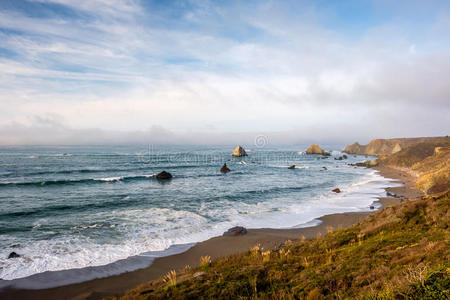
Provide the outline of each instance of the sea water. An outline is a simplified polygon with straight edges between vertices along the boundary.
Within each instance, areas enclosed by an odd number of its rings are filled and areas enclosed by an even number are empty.
[[[221,234],[229,228],[238,225],[250,228],[286,228],[308,223],[325,214],[368,210],[373,201],[384,194],[384,188],[393,184],[372,169],[356,168],[347,164],[366,160],[366,157],[349,155],[347,160],[334,160],[343,153],[334,150],[331,157],[324,159],[319,155],[304,155],[305,146],[275,147],[249,147],[247,157],[235,158],[231,157],[234,146],[101,146],[79,147],[0,147],[0,279],[10,280],[45,272],[107,265],[114,269],[105,275],[147,266],[152,260],[134,264],[123,259],[153,257],[168,253],[177,245],[189,245]],[[173,180],[159,182],[154,175],[163,170],[173,173]],[[232,171],[222,175],[219,170],[225,162]],[[20,258],[8,259],[8,254],[14,251],[19,254]],[[337,186],[343,191],[339,195],[330,191]],[[286,167],[296,164],[296,168],[292,170]]]

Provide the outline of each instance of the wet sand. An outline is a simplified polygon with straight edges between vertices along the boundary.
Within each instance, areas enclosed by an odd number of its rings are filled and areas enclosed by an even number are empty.
[[[0,291],[0,299],[100,299],[122,294],[127,290],[135,287],[143,282],[158,278],[173,269],[178,270],[182,269],[187,265],[194,267],[199,263],[201,256],[209,255],[213,259],[224,256],[244,252],[258,244],[265,249],[272,249],[280,247],[288,240],[297,241],[303,236],[308,239],[314,238],[320,235],[326,234],[328,230],[349,227],[363,220],[371,212],[360,212],[356,213],[343,213],[326,215],[320,218],[321,223],[313,227],[284,229],[272,229],[268,228],[256,229],[250,229],[246,235],[233,237],[225,236],[215,237],[195,245],[184,253],[158,258],[149,267],[142,269],[122,274],[54,288],[37,290],[29,290],[8,288]],[[397,197],[387,197],[377,200],[384,206],[395,205],[409,199],[420,197],[422,194],[414,188],[415,178],[405,172],[387,167],[376,167],[382,176],[395,179],[405,185],[401,187],[388,188],[387,191],[395,193]]]

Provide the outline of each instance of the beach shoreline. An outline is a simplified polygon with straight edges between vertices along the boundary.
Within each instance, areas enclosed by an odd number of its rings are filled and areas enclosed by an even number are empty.
[[[178,270],[182,269],[188,265],[194,268],[199,262],[201,256],[210,256],[212,260],[225,256],[241,253],[256,245],[266,249],[275,249],[280,247],[288,240],[296,241],[302,238],[311,239],[326,233],[330,230],[349,227],[363,220],[371,211],[365,212],[353,212],[329,214],[316,219],[320,221],[318,225],[309,227],[282,229],[263,228],[255,229],[249,229],[247,234],[233,237],[225,236],[219,236],[197,243],[186,251],[177,254],[156,258],[149,267],[125,273],[57,287],[44,289],[18,289],[7,287],[0,291],[0,298],[5,299],[100,299],[121,294],[127,290],[135,287],[144,282],[158,278],[173,269]],[[384,197],[377,200],[378,206],[386,206],[399,204],[406,199],[413,199],[422,195],[414,186],[414,177],[402,171],[387,167],[375,167],[382,177],[393,179],[404,185],[397,187],[389,187],[385,190],[396,195],[395,197]]]

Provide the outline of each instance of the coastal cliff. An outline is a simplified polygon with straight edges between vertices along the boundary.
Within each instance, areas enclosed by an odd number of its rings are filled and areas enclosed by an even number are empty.
[[[418,138],[404,138],[382,139],[378,139],[372,140],[369,144],[365,145],[361,145],[357,142],[351,145],[345,146],[344,152],[350,154],[369,155],[378,156],[389,155],[394,154],[400,151],[416,144],[422,143],[445,144],[450,144],[450,137],[420,137]]]

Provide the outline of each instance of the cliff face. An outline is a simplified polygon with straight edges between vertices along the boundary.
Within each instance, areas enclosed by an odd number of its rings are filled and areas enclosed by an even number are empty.
[[[368,145],[362,145],[355,143],[346,147],[344,151],[353,154],[362,154],[380,156],[373,164],[403,170],[417,177],[416,187],[427,194],[434,194],[446,191],[450,188],[450,137],[435,137],[433,138],[414,138],[392,139],[379,139],[371,141]],[[362,165],[370,166],[370,164],[362,163]]]
[[[422,189],[425,193],[430,194],[440,193],[450,189],[450,147],[435,147],[434,154],[419,162],[415,163],[411,168],[419,173],[419,178],[416,183],[417,188]]]
[[[383,139],[378,139],[372,140],[369,144],[365,145],[361,145],[357,142],[344,148],[344,152],[351,154],[372,155],[377,156],[381,156],[394,154],[415,144],[428,142],[433,143],[438,143],[443,144],[447,143],[450,144],[450,138],[446,137],[424,137],[420,138],[405,138]]]

